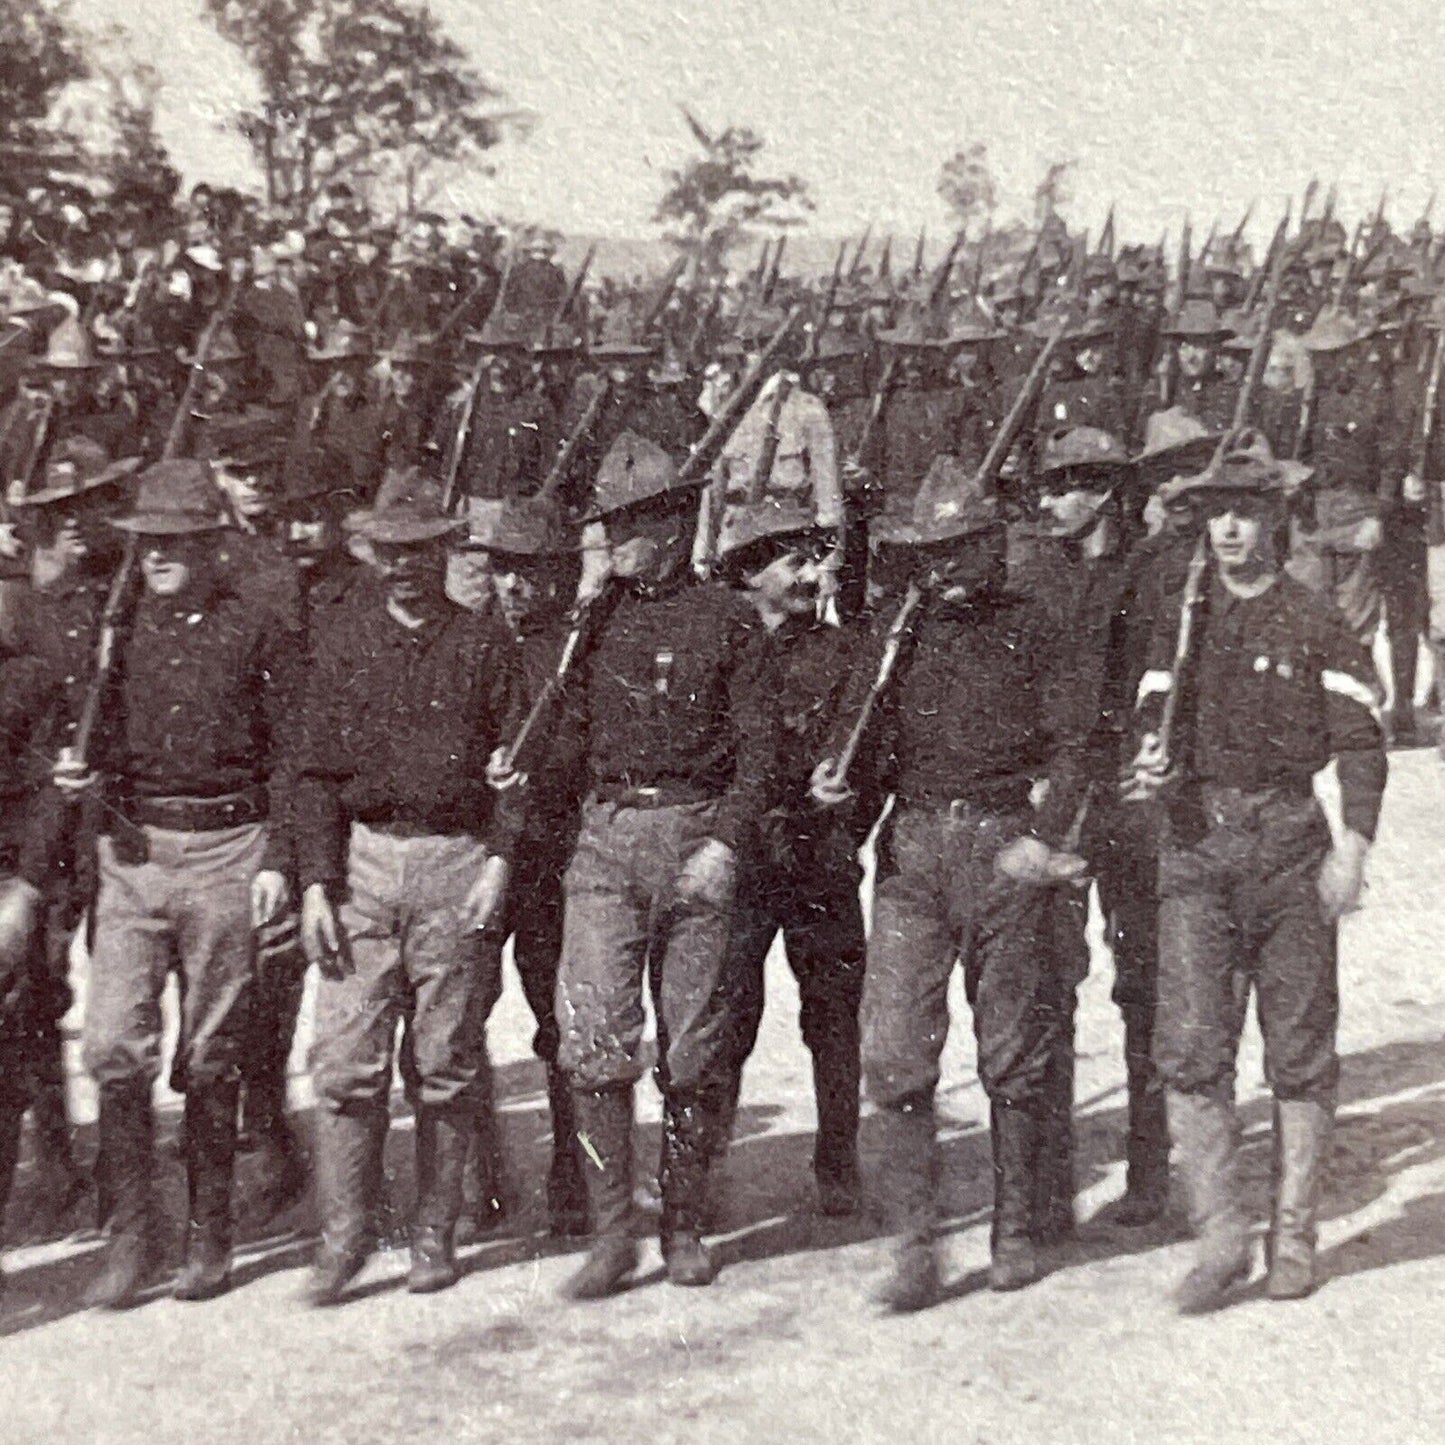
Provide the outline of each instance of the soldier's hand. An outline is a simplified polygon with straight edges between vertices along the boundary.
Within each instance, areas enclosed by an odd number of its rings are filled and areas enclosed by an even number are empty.
[[[709,839],[687,860],[677,880],[676,891],[679,897],[685,900],[704,903],[718,909],[726,909],[732,900],[736,858],[732,849],[716,839]]]
[[[464,916],[468,927],[475,931],[482,931],[491,923],[502,907],[505,898],[511,870],[506,859],[498,855],[488,857],[467,895],[463,906]]]
[[[1427,487],[1423,479],[1411,471],[1402,479],[1402,498],[1407,504],[1418,505],[1424,502],[1427,496]]]
[[[497,748],[491,755],[486,768],[486,777],[490,786],[501,793],[524,786],[527,781],[527,774],[519,771],[514,767],[509,749],[503,746]]]
[[[1121,787],[1121,796],[1126,801],[1147,801],[1157,796],[1169,781],[1169,762],[1161,739],[1154,733],[1146,733],[1141,740],[1140,746]]]
[[[350,963],[340,947],[340,933],[334,911],[323,884],[313,883],[306,888],[303,894],[301,912],[301,934],[302,948],[308,963],[315,965],[324,977],[341,980],[352,971]]]
[[[267,869],[257,873],[251,884],[251,924],[253,929],[261,929],[278,917],[285,907],[289,897],[289,888],[285,877],[280,871]]]
[[[852,798],[853,793],[846,780],[841,776],[838,762],[833,759],[823,759],[813,770],[810,781],[810,795],[819,806],[829,807],[840,806]]]
[[[55,787],[68,796],[77,797],[94,789],[98,782],[98,775],[82,760],[67,753],[59,758],[52,769],[52,780]]]
[[[1083,858],[1056,850],[1040,839],[1025,834],[1016,839],[1001,850],[995,859],[995,871],[1013,881],[1028,885],[1040,885],[1070,880],[1081,875],[1085,866]]]
[[[1357,908],[1364,888],[1364,871],[1369,842],[1360,835],[1347,830],[1326,856],[1317,880],[1317,892],[1328,918],[1333,922]]]
[[[0,884],[0,969],[7,973],[18,970],[29,956],[38,926],[42,899],[39,890],[23,879],[14,876]]]

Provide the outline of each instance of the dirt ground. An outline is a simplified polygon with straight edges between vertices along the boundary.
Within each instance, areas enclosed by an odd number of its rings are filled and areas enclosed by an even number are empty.
[[[770,1003],[720,1187],[718,1250],[725,1268],[711,1290],[679,1291],[663,1281],[654,1243],[635,1287],[611,1302],[569,1306],[555,1292],[574,1260],[544,1237],[545,1099],[520,991],[510,984],[492,1031],[517,1210],[502,1235],[466,1252],[464,1281],[447,1294],[417,1299],[403,1290],[404,1249],[379,1253],[351,1305],[320,1313],[299,1302],[309,1245],[303,1209],[291,1234],[246,1244],[230,1296],[197,1306],[160,1298],[125,1316],[97,1317],[76,1308],[95,1261],[93,1242],[23,1243],[37,1200],[27,1166],[10,1217],[9,1286],[0,1313],[0,1440],[23,1442],[664,1441],[1152,1442],[1156,1441],[1411,1442],[1445,1438],[1445,970],[1441,966],[1445,773],[1434,753],[1397,754],[1366,904],[1343,928],[1342,1112],[1331,1164],[1321,1243],[1328,1282],[1309,1302],[1270,1305],[1255,1284],[1231,1307],[1203,1321],[1175,1318],[1166,1295],[1188,1260],[1178,1227],[1114,1232],[1091,1219],[1122,1190],[1123,1073],[1108,954],[1099,949],[1081,1000],[1079,1037],[1080,1241],[1034,1289],[999,1297],[983,1285],[990,1186],[984,1109],[961,995],[945,1064],[948,1298],[919,1317],[881,1319],[867,1297],[887,1258],[874,1220],[833,1224],[810,1212],[810,1074],[795,1024],[796,992],[780,958],[770,964]],[[1267,1111],[1255,1043],[1240,1066],[1254,1207],[1265,1213]],[[410,1145],[403,1114],[391,1141],[399,1208]],[[179,1166],[171,1153],[165,1173],[171,1219],[182,1218]],[[658,1109],[647,1090],[643,1156],[652,1158]],[[877,1164],[877,1130],[864,1119],[865,1165]]]

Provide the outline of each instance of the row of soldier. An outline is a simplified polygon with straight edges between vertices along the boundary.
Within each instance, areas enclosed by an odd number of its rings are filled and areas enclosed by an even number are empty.
[[[882,331],[834,330],[828,293],[809,330],[756,306],[703,378],[663,352],[656,299],[587,350],[493,305],[448,410],[449,368],[421,349],[410,364],[442,407],[377,491],[317,435],[318,406],[215,408],[225,392],[198,363],[180,409],[198,459],[147,468],[128,514],[115,515],[139,465],[80,432],[51,439],[15,498],[40,584],[13,597],[6,699],[14,766],[11,911],[36,988],[5,1134],[17,1136],[32,1073],[53,1076],[65,941],[94,893],[85,1062],[101,1086],[100,1162],[111,1238],[95,1302],[131,1303],[154,1274],[149,1095],[159,1064],[154,999],[172,968],[185,980],[180,1054],[191,1213],[181,1296],[208,1297],[229,1280],[232,1163],[242,1094],[282,1209],[305,1184],[283,1106],[300,979],[283,965],[289,911],[321,976],[316,1017],[318,1301],[338,1299],[367,1257],[398,1021],[406,1015],[402,1068],[418,1117],[412,1287],[448,1285],[467,1169],[486,1173],[491,1132],[484,1037],[508,934],[537,1023],[557,1144],[549,1189],[554,1229],[597,1236],[572,1292],[608,1293],[633,1269],[631,1132],[646,973],[656,1006],[665,1115],[661,1231],[670,1279],[706,1283],[707,1172],[725,1139],[762,1004],[762,957],[782,929],[816,1069],[818,1201],[828,1214],[856,1209],[859,1070],[887,1120],[882,1202],[899,1250],[883,1297],[906,1310],[936,1297],[933,1103],[952,964],[963,959],[993,1120],[995,1287],[1027,1285],[1072,1229],[1072,1015],[1085,949],[1080,880],[1097,878],[1114,949],[1131,1100],[1124,1224],[1147,1222],[1165,1207],[1172,1127],[1203,1244],[1182,1303],[1215,1304],[1248,1263],[1232,1174],[1233,970],[1256,974],[1283,1159],[1269,1283],[1283,1298],[1312,1288],[1313,1203],[1334,1088],[1333,920],[1356,896],[1385,774],[1364,628],[1279,568],[1321,533],[1326,494],[1417,483],[1385,450],[1397,412],[1364,413],[1374,452],[1337,455],[1364,425],[1339,420],[1329,396],[1379,401],[1372,388],[1318,385],[1342,359],[1351,380],[1422,349],[1420,316],[1395,332],[1327,311],[1293,347],[1281,322],[1293,243],[1271,266],[1231,409],[1190,408],[1190,395],[1226,386],[1224,326],[1186,298],[1167,326],[1182,380],[1133,453],[1112,324],[1081,266],[1029,331],[950,316],[947,264],[916,308]],[[124,535],[143,578],[97,685],[93,656]],[[871,935],[862,930],[857,854],[888,796]],[[1275,461],[1266,431],[1307,398],[1311,465]],[[1334,844],[1309,798],[1309,775],[1338,758],[1346,809]],[[213,324],[194,345],[203,364],[224,333]],[[544,410],[580,363],[556,424]]]

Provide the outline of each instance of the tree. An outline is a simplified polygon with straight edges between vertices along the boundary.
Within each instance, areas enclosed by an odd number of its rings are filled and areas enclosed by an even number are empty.
[[[46,123],[63,88],[88,74],[81,40],[72,27],[67,9],[55,0],[0,0],[0,138],[13,145],[50,139]]]
[[[1077,163],[1073,158],[1052,160],[1048,163],[1044,175],[1034,190],[1035,217],[1037,224],[1042,226],[1059,216],[1060,209],[1072,200],[1070,180]]]
[[[718,270],[730,250],[764,230],[779,232],[798,225],[815,209],[807,184],[794,174],[782,177],[757,175],[756,166],[767,142],[750,129],[731,125],[713,134],[685,107],[682,114],[701,152],[679,168],[666,171],[667,185],[653,218],[664,230],[665,240],[689,257],[700,271]]]
[[[378,204],[390,203],[406,219],[425,206],[440,185],[440,173],[465,161],[474,165],[484,152],[527,127],[531,117],[503,107],[504,94],[479,73],[429,8],[400,0],[205,0],[206,10],[222,35],[238,48],[259,77],[260,106],[239,111],[235,124],[251,145],[264,174],[268,204],[301,221],[327,185],[346,182]]]
[[[146,62],[123,64],[109,60],[96,63],[97,75],[104,85],[106,142],[96,148],[95,165],[109,186],[113,204],[123,209],[155,237],[165,233],[174,217],[175,200],[181,180],[157,131],[156,108],[162,83],[158,71]]]
[[[988,164],[986,142],[976,142],[958,151],[942,166],[937,187],[938,193],[962,224],[966,225],[979,215],[991,216],[997,205],[997,184]]]

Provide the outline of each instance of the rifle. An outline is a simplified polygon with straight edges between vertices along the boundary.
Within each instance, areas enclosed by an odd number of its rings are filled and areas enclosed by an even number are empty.
[[[747,409],[755,399],[765,379],[768,368],[803,313],[803,306],[794,306],[738,385],[712,419],[702,438],[689,449],[689,454],[679,471],[679,483],[694,481],[709,470]],[[712,562],[721,520],[721,505],[705,509],[702,521],[702,556],[709,566]]]
[[[122,612],[139,559],[139,540],[136,533],[127,533],[122,559],[114,576],[98,623],[96,667],[84,697],[73,739],[61,752],[61,761],[83,772],[113,663]],[[241,291],[236,276],[230,276],[220,304],[213,313],[193,353],[186,385],[167,433],[160,460],[170,460],[179,455],[185,440],[186,430],[206,372],[208,359]]]
[[[1445,365],[1445,328],[1436,333],[1425,392],[1420,426],[1415,439],[1411,457],[1411,471],[1423,484],[1427,484],[1427,520],[1431,535],[1438,536],[1442,522],[1442,484],[1439,478],[1427,482],[1430,446],[1433,439],[1436,413],[1438,408],[1442,369]]]
[[[914,258],[911,271],[911,277],[915,282],[923,275],[925,260],[926,228],[921,228],[916,245]]]
[[[878,265],[878,281],[883,282],[891,282],[891,261],[892,237],[890,233],[885,239]]]
[[[556,664],[538,693],[512,742],[505,747],[503,754],[503,771],[516,771],[519,757],[528,740],[543,717],[547,715],[561,693],[577,661],[582,642],[595,606],[611,589],[606,588],[579,604],[570,613],[569,627]]]
[[[930,315],[935,315],[939,307],[947,305],[949,285],[956,260],[966,240],[966,227],[957,233],[943,261],[936,272],[927,301],[927,308]]]
[[[468,379],[466,395],[462,403],[443,490],[443,510],[450,514],[455,505],[460,469],[471,430],[483,378],[489,359],[489,353],[484,346],[479,352]],[[514,263],[516,252],[515,246],[509,251],[495,297],[483,324],[482,333],[484,337],[501,308]]]
[[[975,481],[983,491],[990,491],[1043,385],[1051,361],[1074,319],[1080,299],[1080,269],[1076,268],[1073,296],[1068,310],[1047,340],[975,474]],[[833,779],[841,785],[852,765],[869,722],[894,673],[905,632],[925,593],[924,585],[911,578],[899,608],[887,632],[880,665],[833,769]],[[882,389],[874,397],[882,397]]]
[[[761,501],[775,464],[780,443],[780,423],[782,411],[792,392],[794,383],[790,373],[780,376],[770,409],[765,436],[746,488],[745,500],[751,505]]]
[[[878,668],[860,707],[858,715],[840,751],[834,767],[834,778],[841,786],[852,766],[868,726],[891,681],[908,627],[924,596],[923,586],[917,580],[910,580],[902,602],[886,634]]]
[[[871,238],[872,226],[871,221],[866,227],[860,240],[847,273],[847,277],[850,282],[856,280],[861,269],[867,246]],[[840,257],[846,245],[845,241],[840,249]]]
[[[687,263],[686,256],[680,256],[671,265],[662,282],[658,293],[644,318],[638,333],[639,341],[645,340],[648,334],[661,318],[672,296],[678,282]]]
[[[780,269],[787,242],[787,237],[786,233],[779,237],[773,256],[763,291],[762,299],[765,304],[770,301],[774,293],[780,277]]]
[[[759,389],[767,368],[803,312],[801,307],[794,307],[738,387],[713,419],[703,437],[691,449],[679,472],[676,485],[683,485],[693,480],[708,469]],[[574,609],[571,625],[556,666],[541,690],[504,756],[509,769],[513,769],[526,741],[561,693],[577,663],[592,610],[612,589],[606,588]]]
[[[841,242],[825,298],[825,302],[813,333],[810,350],[813,357],[818,354],[823,336],[829,324],[841,282],[847,242]]]
[[[1192,266],[1191,259],[1192,226],[1190,218],[1186,216],[1182,232],[1179,259],[1178,289],[1169,315],[1166,329],[1171,329],[1178,323],[1187,295]],[[1160,400],[1162,406],[1167,407],[1172,404],[1176,383],[1177,361],[1177,351],[1174,345],[1166,340],[1160,372]]]
[[[1254,343],[1234,411],[1231,432],[1236,433],[1247,425],[1253,398],[1261,381],[1270,351],[1287,250],[1285,239],[1288,220],[1287,214],[1281,221],[1271,242],[1269,253],[1271,260],[1268,285],[1261,322],[1260,332]],[[1219,456],[1228,438],[1221,440]]]
[[[551,497],[570,469],[580,448],[590,435],[605,404],[612,392],[612,381],[605,377],[598,386],[581,417],[564,443],[536,495],[545,498]]]
[[[1262,291],[1275,263],[1277,246],[1282,252],[1287,246],[1286,238],[1291,218],[1291,208],[1287,205],[1283,219],[1272,240],[1271,246],[1262,263],[1251,278],[1242,309],[1247,315],[1258,304]]]
[[[1195,640],[1209,574],[1209,550],[1207,533],[1201,532],[1188,564],[1174,649],[1172,674],[1173,684],[1166,696],[1157,735],[1166,773],[1171,763],[1173,736],[1177,723],[1181,694],[1187,669],[1193,657]],[[1127,800],[1138,801],[1139,797],[1124,793]]]
[[[572,313],[580,297],[596,255],[596,246],[594,242],[588,249],[576,276],[563,301],[552,319],[552,325],[557,325],[566,320]]]

